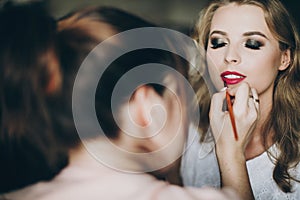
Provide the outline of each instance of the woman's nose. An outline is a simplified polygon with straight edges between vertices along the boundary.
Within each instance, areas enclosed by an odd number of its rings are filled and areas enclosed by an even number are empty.
[[[228,46],[225,56],[225,62],[228,64],[234,65],[239,64],[241,60],[240,55],[237,48],[233,46]]]

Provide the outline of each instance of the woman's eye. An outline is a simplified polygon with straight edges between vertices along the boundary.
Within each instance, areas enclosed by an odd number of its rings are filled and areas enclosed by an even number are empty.
[[[210,42],[211,43],[211,47],[212,49],[216,49],[222,47],[224,47],[227,43],[222,40],[223,39],[216,38],[212,38]]]
[[[250,39],[246,41],[245,46],[245,47],[255,50],[259,50],[263,45],[262,43],[258,41],[253,39]]]

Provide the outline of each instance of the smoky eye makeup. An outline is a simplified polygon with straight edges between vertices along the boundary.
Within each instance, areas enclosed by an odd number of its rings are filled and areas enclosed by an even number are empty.
[[[212,37],[211,39],[210,37],[210,47],[213,49],[215,49],[223,47],[227,44],[224,40],[224,39],[216,37]]]
[[[245,47],[253,50],[258,50],[265,45],[264,44],[264,43],[256,39],[247,39],[245,43]]]

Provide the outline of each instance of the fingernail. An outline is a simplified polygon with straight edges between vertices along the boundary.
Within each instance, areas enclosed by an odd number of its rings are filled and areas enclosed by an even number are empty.
[[[226,91],[228,87],[225,87],[221,89],[220,92]]]

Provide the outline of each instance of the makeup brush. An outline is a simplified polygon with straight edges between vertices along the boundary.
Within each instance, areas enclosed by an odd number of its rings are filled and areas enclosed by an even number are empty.
[[[234,134],[234,137],[236,141],[238,140],[238,136],[236,128],[235,120],[234,118],[233,109],[231,101],[231,97],[227,90],[226,91],[226,98],[227,106],[231,122]]]
[[[234,117],[232,104],[231,97],[227,89],[226,90],[226,103],[223,104],[227,105],[225,107],[225,111],[226,109],[229,113],[230,118],[233,130],[235,140],[237,141],[238,140],[238,136],[236,126]],[[225,81],[224,83],[224,87],[227,88],[227,85]]]

